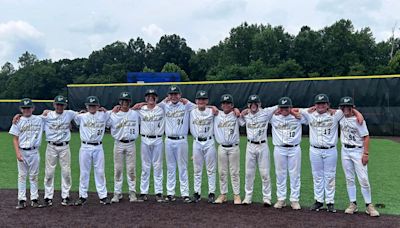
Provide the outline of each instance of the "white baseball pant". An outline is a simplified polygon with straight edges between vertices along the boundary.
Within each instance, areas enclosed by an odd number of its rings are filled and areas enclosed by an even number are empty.
[[[221,194],[228,194],[228,176],[230,171],[233,192],[236,196],[240,194],[240,151],[239,146],[228,147],[224,147],[220,145],[218,147],[218,168],[220,184],[220,190]]]
[[[189,196],[189,191],[188,172],[187,168],[188,162],[188,143],[186,138],[177,140],[166,138],[165,141],[165,151],[167,167],[167,195],[175,195],[176,181],[176,167],[178,166],[179,177],[180,183],[180,191],[182,197]]]
[[[130,192],[136,192],[136,148],[135,141],[129,142],[130,143],[125,143],[115,140],[114,145],[114,193],[118,194],[122,194],[123,179],[123,175],[124,159],[126,164],[126,172],[128,187]]]
[[[149,145],[142,141],[141,146],[141,157],[142,163],[141,182],[140,189],[142,194],[148,194],[151,168],[152,166],[154,170],[153,176],[154,178],[154,184],[155,194],[163,193],[163,143],[160,139],[160,143]]]
[[[79,152],[80,174],[79,197],[87,198],[88,196],[87,191],[88,193],[90,175],[92,162],[93,162],[95,183],[97,192],[100,199],[107,197],[106,181],[104,169],[104,153],[102,145],[90,145],[82,144]]]
[[[324,195],[325,197],[325,203],[334,203],[335,187],[335,182],[337,159],[337,151],[336,147],[328,149],[318,149],[311,146],[310,149],[310,158],[313,178],[314,188],[314,199],[319,202],[324,203]]]
[[[201,194],[201,185],[202,179],[203,163],[205,162],[206,169],[208,178],[208,189],[209,193],[215,193],[216,183],[216,151],[214,142],[214,138],[209,140],[200,142],[196,140],[193,141],[193,155],[194,177],[194,192]]]
[[[21,162],[17,160],[18,172],[18,200],[22,200],[27,201],[26,194],[26,181],[27,175],[29,175],[30,187],[30,199],[33,200],[38,199],[38,180],[39,168],[40,158],[38,149],[28,151],[20,149],[22,155],[23,161]]]
[[[54,174],[56,167],[58,161],[59,161],[61,170],[61,188],[62,192],[61,194],[62,198],[69,197],[69,192],[71,188],[71,171],[70,164],[71,158],[70,153],[70,149],[69,145],[59,146],[48,144],[46,150],[45,171],[44,186],[45,190],[45,194],[44,198],[53,199],[54,193]]]
[[[301,170],[301,150],[300,146],[292,147],[288,147],[274,146],[274,156],[275,170],[277,181],[276,183],[277,187],[277,200],[286,200],[287,194],[287,185],[286,187],[287,179],[287,172],[289,172],[290,182],[290,201],[299,201],[301,184],[300,180]]]
[[[263,201],[267,200],[271,200],[271,190],[270,167],[270,161],[268,143],[256,144],[248,142],[246,148],[246,158],[245,191],[245,200],[251,201],[253,193],[254,182],[257,164],[260,174],[262,183],[262,187]]]
[[[367,164],[365,167],[362,163],[363,148],[347,148],[343,147],[341,152],[342,156],[342,164],[344,171],[346,179],[347,189],[350,202],[356,202],[356,191],[355,174],[357,175],[358,181],[361,187],[361,192],[366,204],[371,203],[371,190],[368,175]]]

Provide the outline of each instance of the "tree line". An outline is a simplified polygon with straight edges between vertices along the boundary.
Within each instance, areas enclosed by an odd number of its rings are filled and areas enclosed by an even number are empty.
[[[185,39],[175,34],[162,36],[155,46],[145,42],[142,38],[131,39],[128,43],[117,41],[91,53],[88,58],[64,59],[54,62],[48,59],[40,60],[32,53],[26,52],[19,57],[17,70],[10,62],[5,63],[0,69],[0,98],[13,98],[30,97],[38,99],[51,99],[58,94],[66,94],[66,85],[76,83],[115,83],[126,82],[126,72],[179,72],[183,80],[188,81],[280,78],[356,75],[395,74],[400,72],[400,39],[389,38],[385,41],[376,42],[371,30],[367,27],[356,31],[351,21],[342,19],[329,26],[319,30],[314,30],[307,26],[303,26],[297,35],[288,34],[282,26],[243,23],[231,30],[228,37],[208,49],[200,49],[196,51],[188,46]]]

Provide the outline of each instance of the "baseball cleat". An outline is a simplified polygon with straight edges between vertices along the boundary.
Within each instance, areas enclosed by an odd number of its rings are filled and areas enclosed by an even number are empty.
[[[165,202],[161,193],[157,193],[159,194],[156,194],[156,200],[158,203],[162,203]]]
[[[370,215],[372,217],[379,217],[380,215],[381,214],[377,211],[372,203],[371,203],[367,206],[366,210],[366,214]]]
[[[111,203],[119,203],[122,198],[123,198],[122,194],[118,193],[115,193],[112,199],[111,198]]]
[[[192,201],[189,196],[184,196],[183,198],[183,202],[186,203],[191,203]]]
[[[132,191],[130,191],[129,194],[129,201],[132,202],[137,202],[138,200],[136,194],[136,192]]]
[[[165,199],[166,202],[175,202],[176,200],[175,196],[173,195],[167,195],[167,197]]]
[[[36,208],[41,208],[44,206],[42,205],[41,205],[37,199],[33,199],[32,201],[31,199],[31,207]]]
[[[348,207],[348,208],[345,209],[345,213],[348,214],[353,214],[357,212],[358,210],[358,208],[356,204],[352,202],[351,201]]]
[[[213,193],[209,193],[208,198],[208,203],[214,203],[215,201],[215,194]]]
[[[279,200],[274,204],[274,208],[279,209],[286,207],[286,203],[285,200]]]
[[[336,213],[336,209],[334,208],[334,204],[332,203],[328,203],[327,206],[327,211],[329,212]]]
[[[72,205],[71,204],[69,197],[65,197],[67,198],[63,198],[61,202],[61,205],[66,206]]]
[[[76,206],[82,206],[86,204],[87,200],[86,198],[81,197],[73,204]]]
[[[193,202],[197,203],[198,202],[201,200],[201,195],[200,197],[199,193],[195,192],[197,193],[194,193],[193,198]]]
[[[137,202],[141,202],[148,201],[148,197],[147,194],[140,194],[139,198],[138,198]]]
[[[103,197],[105,198],[100,199],[100,204],[105,205],[111,204],[111,203],[108,197]]]
[[[322,209],[323,207],[323,203],[316,201],[315,202],[310,208],[311,211],[318,211]]]
[[[291,208],[294,210],[300,210],[301,208],[301,207],[298,201],[292,201],[291,204]]]
[[[222,194],[218,196],[214,203],[216,204],[220,204],[225,203],[227,202],[227,198],[225,194]]]
[[[20,210],[18,209],[22,209],[26,208],[26,201],[24,200],[19,200],[17,205],[16,208],[16,209]]]
[[[241,205],[242,203],[240,196],[241,195],[234,195],[234,205]]]
[[[43,206],[48,207],[52,206],[53,204],[53,203],[52,199],[46,198],[45,197]]]
[[[242,201],[242,205],[250,205],[252,203],[251,199],[247,198],[246,198]]]
[[[263,202],[264,207],[271,207],[271,205],[272,205],[270,200],[269,199],[265,199]]]

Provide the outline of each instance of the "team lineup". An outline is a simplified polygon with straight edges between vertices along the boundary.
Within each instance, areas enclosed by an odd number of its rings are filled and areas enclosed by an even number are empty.
[[[346,180],[349,204],[344,213],[353,214],[358,211],[356,196],[356,175],[360,185],[363,198],[366,205],[366,213],[374,217],[379,216],[379,212],[373,207],[367,167],[368,159],[369,132],[362,114],[356,110],[352,97],[340,98],[339,109],[331,109],[329,98],[326,94],[315,95],[313,108],[294,108],[290,97],[282,97],[276,106],[262,108],[260,97],[256,95],[250,95],[247,102],[247,108],[241,111],[234,106],[233,96],[229,94],[221,95],[219,108],[209,105],[207,91],[197,91],[194,103],[184,98],[179,87],[172,84],[168,90],[168,96],[159,102],[156,89],[148,89],[145,94],[145,102],[132,105],[132,98],[129,92],[122,92],[118,99],[120,103],[111,110],[105,110],[96,96],[89,96],[85,101],[86,110],[79,112],[67,110],[67,99],[61,95],[54,98],[54,111],[46,110],[40,115],[33,115],[34,107],[32,100],[25,98],[21,100],[20,109],[21,113],[15,116],[9,133],[13,136],[13,143],[17,159],[18,175],[18,200],[17,209],[26,208],[26,180],[29,176],[30,188],[30,203],[32,207],[53,206],[54,175],[57,162],[61,168],[61,204],[65,206],[73,205],[81,206],[87,203],[90,174],[93,165],[96,189],[101,204],[117,203],[123,198],[122,187],[125,173],[128,185],[130,202],[143,202],[148,200],[151,170],[153,169],[154,189],[157,202],[176,202],[176,172],[178,172],[181,200],[186,203],[195,203],[201,201],[203,195],[207,195],[209,203],[221,204],[227,202],[229,175],[231,180],[234,205],[251,205],[254,188],[261,187],[263,204],[267,207],[286,208],[286,199],[290,200],[290,207],[295,210],[300,210],[301,162],[301,151],[302,125],[309,125],[310,156],[315,203],[309,209],[315,211],[323,210],[325,203],[327,212],[336,212],[334,205],[337,153],[337,145],[340,129],[341,153],[341,160]],[[71,200],[69,194],[71,187],[71,154],[69,142],[71,138],[71,125],[72,121],[78,126],[81,142],[79,153],[80,176],[79,181],[79,198],[75,201]],[[104,168],[105,164],[102,143],[106,128],[110,129],[114,142],[114,193],[112,199],[108,199]],[[38,194],[39,154],[43,130],[48,143],[45,156],[44,201],[40,203]],[[240,181],[240,151],[239,147],[240,127],[245,127],[247,140],[245,155],[245,179]],[[189,130],[193,138],[192,156],[193,163],[194,193],[192,198],[189,194],[189,175],[188,170],[189,154],[188,138]],[[136,140],[141,137],[140,153],[142,166],[141,170],[140,193],[136,193]],[[273,205],[270,179],[271,156],[275,165],[277,195],[277,200]],[[208,181],[208,193],[201,193],[203,169],[204,165]],[[272,141],[274,148],[271,155],[268,145],[267,132],[269,124],[272,128]],[[260,173],[262,186],[254,186],[257,166]],[[220,195],[216,197],[216,182],[218,178],[220,185]],[[240,185],[244,182],[244,199],[240,197]],[[289,175],[290,195],[288,196],[286,183]],[[163,180],[166,176],[166,196],[164,196]],[[163,173],[164,155],[168,173]]]

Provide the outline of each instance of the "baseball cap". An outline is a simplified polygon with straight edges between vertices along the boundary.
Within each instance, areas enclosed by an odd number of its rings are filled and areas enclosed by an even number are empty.
[[[175,85],[171,85],[168,90],[168,94],[181,94],[181,91],[179,87]]]
[[[288,97],[283,97],[279,99],[278,103],[278,107],[283,108],[293,107],[292,106],[292,100]]]
[[[252,96],[251,94],[248,98],[248,102],[246,103],[260,103],[261,101],[259,96],[254,94]]]
[[[354,106],[354,103],[352,97],[346,96],[347,97],[342,97],[340,100],[339,106]]]
[[[222,103],[226,102],[227,103],[232,103],[232,104],[234,103],[233,98],[231,94],[225,94],[221,96],[220,102]]]
[[[94,96],[91,96],[87,97],[85,105],[95,105],[99,106],[100,105],[98,97]]]
[[[198,90],[200,91],[197,91],[195,99],[208,99],[208,94],[207,92],[203,90]]]
[[[132,100],[131,94],[128,92],[121,92],[119,98],[119,100]]]
[[[150,94],[157,96],[158,96],[157,91],[154,89],[147,89],[145,93],[145,96],[152,95]]]
[[[20,106],[18,107],[23,108],[33,108],[34,106],[32,100],[28,98],[23,98],[20,102]]]
[[[315,96],[314,104],[315,102],[315,104],[320,103],[329,103],[329,97],[325,94],[319,94]]]
[[[66,97],[62,96],[63,95],[59,95],[55,97],[54,102],[56,104],[66,105],[67,104],[67,100]]]

